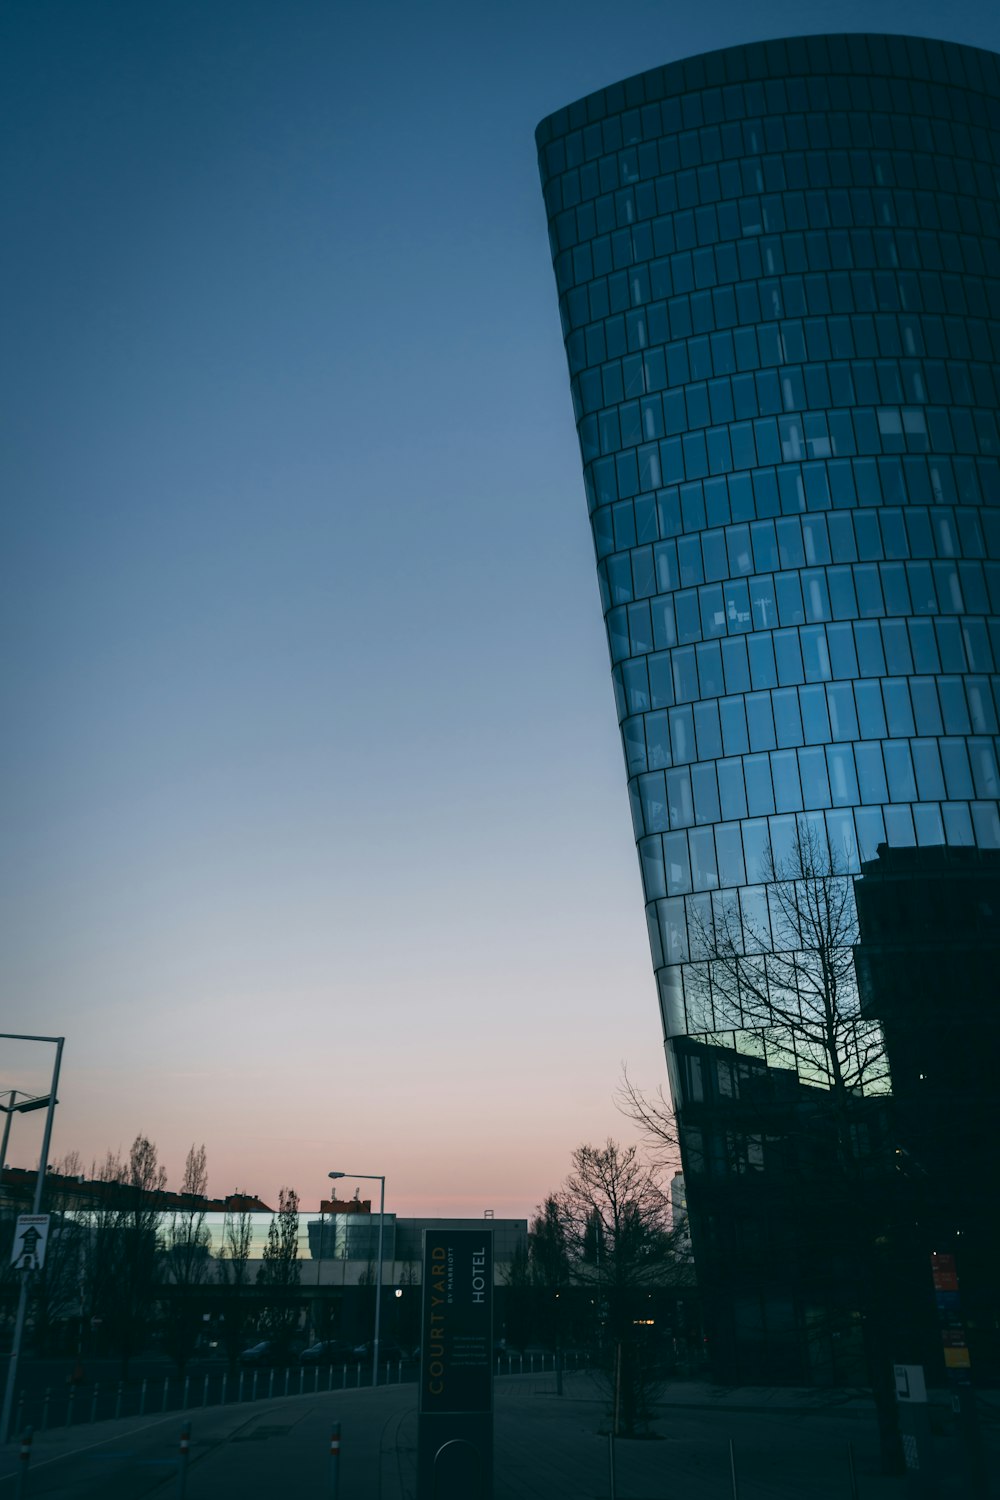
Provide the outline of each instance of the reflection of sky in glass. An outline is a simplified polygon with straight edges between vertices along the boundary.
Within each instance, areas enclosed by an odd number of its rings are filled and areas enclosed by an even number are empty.
[[[8,435],[0,476],[8,505],[0,666],[8,731],[1,746],[0,976],[10,1028],[68,1036],[53,1155],[79,1150],[84,1170],[143,1131],[156,1141],[176,1187],[191,1140],[207,1142],[212,1193],[244,1188],[272,1203],[286,1183],[315,1205],[333,1167],[384,1170],[398,1212],[522,1214],[559,1183],[579,1142],[624,1131],[611,1099],[623,1057],[640,1083],[661,1077],[660,1041],[579,471],[534,158],[533,125],[555,107],[658,61],[746,38],[746,10],[731,1],[685,16],[629,0],[613,12],[591,0],[475,11],[447,0],[422,7],[256,9],[182,3],[120,17],[86,7],[20,6],[5,15],[0,84],[11,119],[2,141],[7,205],[20,228],[10,244],[1,392]],[[952,18],[958,40],[1000,46],[996,10],[971,5]],[[879,26],[937,31],[937,6],[886,0]],[[867,25],[869,7],[824,1],[807,16],[813,29]],[[802,31],[801,7],[779,0],[752,18],[759,35]],[[33,1164],[42,1134],[37,1115],[14,1122],[9,1159]],[[0,1082],[24,1088],[23,1057],[3,1050]]]

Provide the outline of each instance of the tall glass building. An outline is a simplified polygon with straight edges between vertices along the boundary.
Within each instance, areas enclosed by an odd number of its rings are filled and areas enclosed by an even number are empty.
[[[735,47],[654,69],[578,101],[541,122],[536,136],[665,1036],[753,1050],[713,1008],[710,990],[696,977],[697,935],[711,927],[713,903],[736,899],[750,922],[767,927],[767,862],[786,863],[800,828],[827,842],[854,874],[884,845],[1000,848],[997,716],[1000,693],[1000,481],[997,415],[1000,343],[1000,57],[973,48],[901,36],[834,34]],[[697,1095],[681,1046],[667,1046],[676,1103]]]

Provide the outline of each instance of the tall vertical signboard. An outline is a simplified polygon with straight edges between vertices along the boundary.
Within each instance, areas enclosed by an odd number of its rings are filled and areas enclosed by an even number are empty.
[[[424,1230],[421,1361],[419,1394],[418,1453],[419,1500],[490,1500],[492,1493],[493,1435],[492,1327],[493,1317],[493,1255],[492,1230]]]

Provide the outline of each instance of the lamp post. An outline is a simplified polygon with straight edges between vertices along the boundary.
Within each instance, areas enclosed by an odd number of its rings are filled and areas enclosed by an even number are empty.
[[[354,1180],[377,1180],[380,1184],[379,1224],[378,1243],[373,1353],[373,1388],[378,1382],[378,1372],[380,1337],[380,1316],[383,1258],[383,1238],[384,1216],[385,1176],[376,1174],[351,1174],[339,1171],[332,1171],[327,1174],[332,1180],[348,1177]]]
[[[3,1137],[3,1154],[5,1154],[12,1114],[47,1106],[47,1114],[33,1200],[32,1215],[39,1216],[48,1160],[64,1038],[15,1034],[0,1034],[0,1040],[14,1040],[54,1044],[56,1051],[50,1088],[47,1095],[28,1098],[19,1106],[16,1101],[17,1091],[12,1091],[5,1110],[7,1117]],[[6,1444],[8,1435],[26,1312],[29,1271],[26,1266],[21,1273],[21,1283],[2,1411],[0,1415],[0,1445]]]

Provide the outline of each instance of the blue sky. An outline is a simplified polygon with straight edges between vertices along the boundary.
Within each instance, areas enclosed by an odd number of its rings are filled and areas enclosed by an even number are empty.
[[[614,79],[714,46],[803,30],[802,6],[552,3],[94,3],[9,0],[0,15],[0,159],[5,222],[0,491],[4,495],[0,659],[7,728],[0,745],[0,974],[7,1029],[67,1034],[55,1153],[79,1148],[86,1162],[144,1131],[157,1141],[175,1180],[191,1140],[207,1142],[212,1191],[296,1189],[313,1204],[333,1167],[387,1173],[390,1205],[404,1212],[524,1213],[563,1177],[575,1144],[628,1130],[611,1102],[623,1058],[640,1084],[662,1080],[660,1034],[533,143],[541,116]],[[808,30],[900,29],[1000,48],[995,6],[848,2],[810,6]],[[0,1055],[0,1084],[26,1086],[40,1059],[9,1048]],[[30,1165],[38,1137],[31,1117],[16,1124],[11,1159]]]

